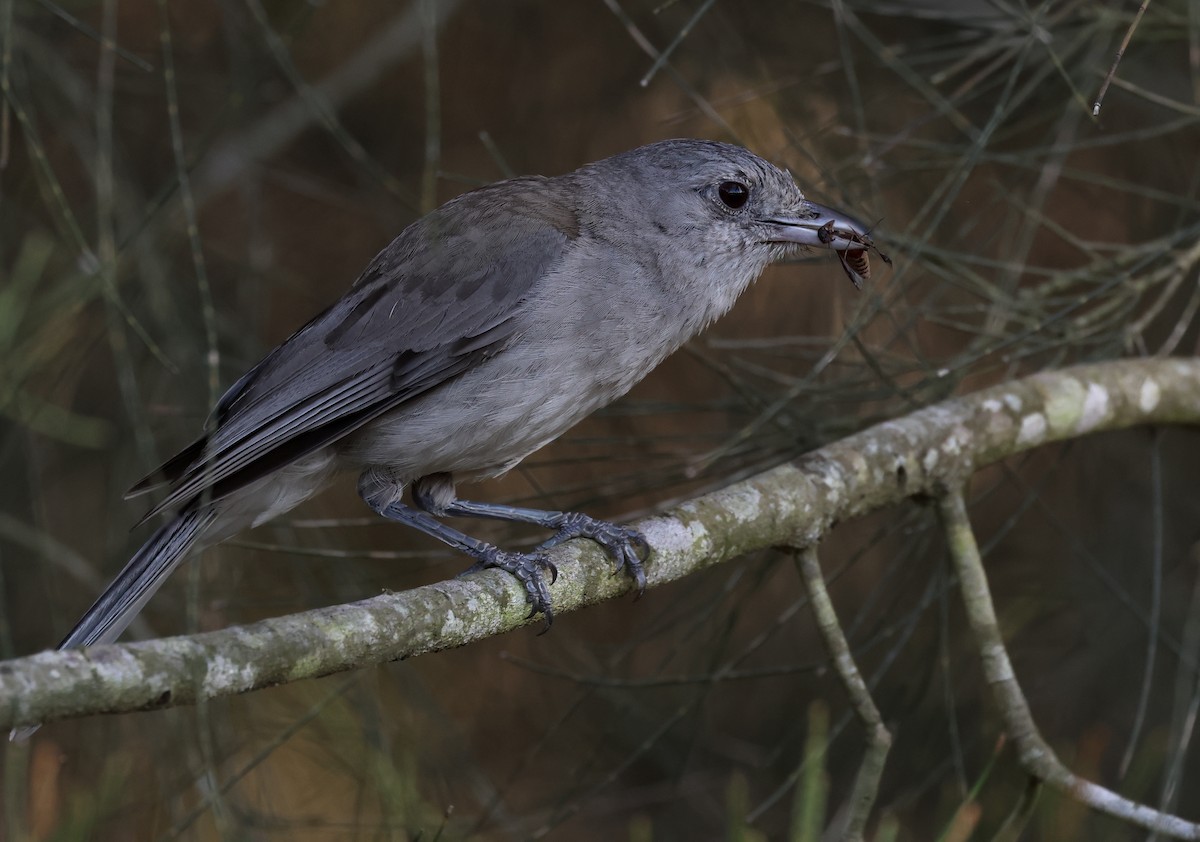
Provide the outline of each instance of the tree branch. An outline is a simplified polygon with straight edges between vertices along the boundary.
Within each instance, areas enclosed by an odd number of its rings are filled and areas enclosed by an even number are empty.
[[[1009,736],[1015,741],[1022,765],[1031,775],[1094,809],[1155,832],[1181,839],[1200,839],[1200,825],[1125,798],[1117,793],[1077,776],[1064,765],[1040,733],[1018,681],[1002,637],[978,547],[967,513],[966,501],[960,489],[949,489],[938,500],[939,512],[962,593],[966,611],[979,652],[986,680],[990,684]]]
[[[955,488],[980,467],[1040,445],[1096,431],[1119,429],[1141,424],[1200,423],[1200,361],[1188,359],[1140,359],[1083,366],[1037,375],[936,405],[871,428],[750,479],[696,499],[638,524],[654,550],[646,571],[652,587],[765,547],[812,545],[835,523],[916,495],[940,496],[944,489]],[[522,587],[506,574],[490,571],[462,579],[209,633],[35,655],[0,663],[0,729],[79,716],[181,705],[459,646],[531,623]],[[624,594],[631,585],[625,577],[612,576],[610,561],[589,541],[575,541],[551,553],[561,575],[550,590],[559,614]]]

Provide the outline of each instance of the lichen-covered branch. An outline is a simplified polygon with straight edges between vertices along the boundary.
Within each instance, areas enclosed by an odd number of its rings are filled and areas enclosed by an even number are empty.
[[[878,790],[892,738],[858,668],[826,587],[815,547],[811,545],[798,551],[797,563],[816,618],[818,629],[839,679],[850,698],[851,705],[866,731],[866,754],[857,772],[841,837],[848,842],[861,842],[865,837],[865,831]]]
[[[974,638],[979,649],[985,678],[990,685],[1010,737],[1015,741],[1022,766],[1032,775],[1092,808],[1153,831],[1181,839],[1200,839],[1200,825],[1129,800],[1112,791],[1077,776],[1064,765],[1038,731],[1030,709],[1018,682],[1002,638],[979,551],[967,513],[965,500],[960,490],[952,489],[939,497],[939,512]]]
[[[1141,424],[1200,423],[1200,360],[1142,359],[1083,366],[1038,375],[945,402],[871,428],[753,478],[693,500],[638,525],[654,549],[646,570],[651,587],[765,547],[811,545],[834,523],[915,495],[932,495],[956,487],[977,468],[1044,443]],[[450,648],[529,623],[523,588],[504,573],[487,572],[408,591],[204,634],[62,652],[48,652],[0,663],[0,729],[76,716],[178,705]],[[560,574],[551,592],[559,614],[622,594],[631,586],[626,578],[612,575],[609,560],[589,541],[574,541],[552,553]]]

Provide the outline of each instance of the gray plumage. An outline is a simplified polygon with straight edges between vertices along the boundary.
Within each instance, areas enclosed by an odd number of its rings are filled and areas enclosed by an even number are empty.
[[[558,531],[544,547],[580,535],[596,539],[643,586],[644,541],[635,531],[570,513],[544,512],[457,500],[454,482],[500,475],[590,413],[619,397],[679,346],[727,310],[769,262],[803,245],[860,253],[872,245],[865,229],[849,217],[807,201],[790,176],[742,148],[708,141],[672,140],[636,149],[555,178],[521,177],[465,193],[409,226],[371,262],[345,296],[290,337],[239,380],[218,402],[207,434],[132,489],[134,495],[166,482],[167,494],[150,513],[174,511],[174,519],[155,533],[60,646],[112,642],[185,555],[285,512],[320,490],[338,470],[360,473],[360,492],[375,511],[416,527],[474,556],[480,565],[507,569],[524,582],[533,608],[551,615],[544,553],[506,553],[437,522],[434,515],[490,517],[533,523]],[[402,503],[402,490],[412,484],[416,507]]]

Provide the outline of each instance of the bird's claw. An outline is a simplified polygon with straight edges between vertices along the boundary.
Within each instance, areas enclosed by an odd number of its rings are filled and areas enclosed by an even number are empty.
[[[597,519],[582,513],[565,513],[560,522],[556,524],[557,533],[539,546],[539,550],[549,549],[575,538],[587,538],[601,545],[617,565],[614,574],[625,572],[635,581],[639,598],[644,592],[647,582],[642,561],[650,552],[649,544],[641,533],[632,528]]]
[[[552,537],[529,553],[510,552],[488,545],[473,553],[478,560],[462,576],[488,569],[500,569],[515,577],[523,586],[531,607],[529,617],[541,612],[547,622],[542,634],[550,628],[554,615],[549,588],[558,578],[558,569],[548,558],[545,551],[574,538],[587,538],[599,544],[615,562],[614,575],[624,572],[634,580],[639,598],[648,584],[642,562],[651,550],[644,536],[635,529],[596,519],[582,513],[565,513],[550,526],[558,530]],[[550,574],[549,584],[543,574],[544,570]]]
[[[542,572],[549,572],[551,585],[558,579],[558,569],[540,549],[527,553],[510,552],[491,546],[482,551],[476,563],[459,575],[464,576],[487,569],[503,570],[516,578],[524,588],[530,609],[527,620],[539,612],[543,614],[546,624],[542,634],[552,626],[554,614],[548,585]]]

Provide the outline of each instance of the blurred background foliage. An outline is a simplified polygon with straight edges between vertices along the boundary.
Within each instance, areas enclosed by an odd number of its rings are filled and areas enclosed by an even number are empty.
[[[641,143],[678,135],[734,140],[789,168],[812,197],[870,220],[896,264],[856,294],[828,253],[770,270],[726,319],[615,405],[476,495],[629,518],[784,460],[848,432],[961,391],[1051,366],[1132,354],[1196,354],[1200,248],[1200,3],[1164,0],[1150,4],[1096,121],[1090,107],[1137,2],[618,0],[415,0],[401,3],[214,0],[199,2],[1,0],[0,175],[0,655],[28,654],[55,642],[146,535],[122,490],[195,434],[219,390],[352,283],[357,271],[411,219],[467,188],[515,173],[558,173]],[[532,628],[462,650],[184,709],[55,724],[5,754],[2,813],[5,839],[811,839],[843,809],[863,743],[814,633],[793,559],[774,552],[629,599],[560,618],[547,636]],[[1066,762],[1125,794],[1200,819],[1200,769],[1190,731],[1197,705],[1200,442],[1193,430],[1099,435],[1017,459],[977,475],[973,510],[1003,624],[1035,715]],[[1026,781],[1003,743],[965,631],[932,512],[915,502],[835,529],[821,550],[835,600],[895,741],[879,797],[872,839],[991,839],[1026,794]],[[366,513],[348,481],[290,517],[208,552],[164,587],[133,632],[158,636],[236,624],[453,576],[465,561]],[[1131,839],[1131,829],[1042,792],[1022,840]],[[478,526],[482,536],[519,544],[536,536]]]

